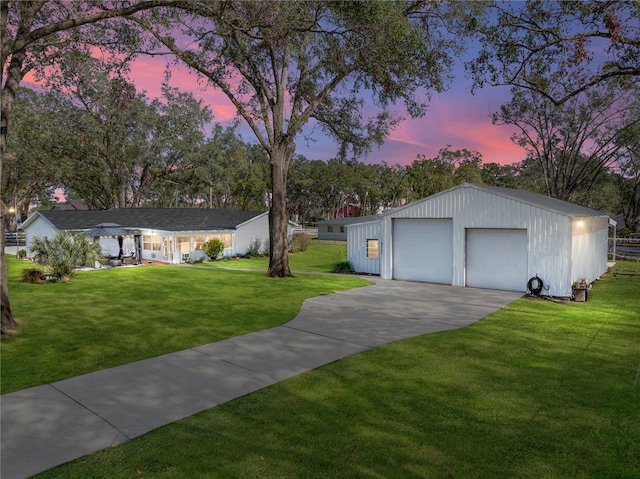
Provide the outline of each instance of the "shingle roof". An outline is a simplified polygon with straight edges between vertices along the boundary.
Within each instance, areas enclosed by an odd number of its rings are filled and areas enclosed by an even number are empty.
[[[85,211],[39,210],[40,214],[60,230],[83,230],[90,229],[101,223],[115,223],[127,228],[144,228],[171,231],[207,230],[218,229],[232,229],[266,212],[262,211],[241,211],[226,209],[180,208],[122,208],[113,210]]]
[[[380,220],[382,217],[375,215],[369,216],[345,217],[319,221],[315,224],[330,225],[347,225],[367,222],[375,220]]]

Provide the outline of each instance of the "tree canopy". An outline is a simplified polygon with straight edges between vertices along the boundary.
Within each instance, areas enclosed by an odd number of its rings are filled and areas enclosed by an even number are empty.
[[[550,1],[530,0],[524,2],[492,2],[484,15],[473,15],[468,18],[467,27],[477,35],[482,47],[477,57],[466,65],[477,87],[481,87],[486,83],[493,85],[510,85],[540,94],[556,105],[564,103],[582,92],[612,79],[638,84],[640,77],[640,9],[637,1],[627,0]]]
[[[587,188],[608,168],[615,164],[621,144],[616,140],[640,122],[637,110],[638,90],[621,88],[615,81],[598,85],[558,105],[536,91],[513,88],[511,100],[503,105],[499,112],[493,114],[493,124],[513,124],[519,129],[512,137],[513,142],[523,147],[532,160],[538,163],[545,183],[544,194],[567,201],[576,189],[582,186]]]

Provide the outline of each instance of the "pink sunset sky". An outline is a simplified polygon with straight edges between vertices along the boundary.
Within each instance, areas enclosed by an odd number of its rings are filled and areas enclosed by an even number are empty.
[[[461,60],[455,69],[456,77],[446,92],[433,95],[427,114],[423,118],[405,120],[399,124],[380,148],[375,147],[365,158],[359,158],[367,163],[385,162],[389,165],[408,165],[420,155],[424,155],[428,158],[436,157],[439,150],[450,145],[453,150],[462,149],[475,150],[482,154],[484,163],[508,164],[521,161],[525,156],[525,151],[511,142],[510,137],[515,127],[493,125],[489,116],[511,97],[507,88],[488,87],[472,95],[470,91],[470,82],[465,76]],[[214,115],[214,123],[231,124],[235,117],[235,108],[222,92],[211,87],[202,88],[185,65],[172,65],[170,85],[191,93],[210,107]],[[149,99],[160,96],[164,73],[166,57],[138,57],[133,64],[130,77],[139,91],[145,90]],[[339,148],[334,140],[324,135],[318,127],[310,127],[305,131],[314,141],[307,142],[301,135],[296,141],[296,153],[304,155],[309,160],[326,160],[336,157]],[[245,141],[256,142],[255,136],[241,119],[239,131]],[[395,112],[408,118],[402,105],[398,105]],[[28,75],[24,83],[30,84]]]
[[[511,142],[510,136],[515,131],[513,127],[493,125],[489,116],[510,98],[508,88],[488,87],[472,95],[470,91],[470,81],[465,78],[461,61],[455,68],[456,76],[447,92],[433,95],[427,115],[419,119],[403,121],[390,135],[381,148],[375,147],[363,160],[367,163],[385,162],[390,165],[399,164],[406,165],[415,160],[418,155],[424,154],[428,158],[436,157],[439,150],[450,144],[452,150],[465,149],[481,152],[484,163],[495,162],[503,165],[521,161],[525,156],[525,150]],[[170,85],[192,93],[210,107],[214,115],[214,121],[221,124],[230,123],[235,117],[235,109],[223,93],[210,87],[204,90],[199,87],[193,74],[184,66],[172,66]],[[160,58],[139,57],[132,66],[131,77],[139,90],[146,90],[149,97],[159,96],[161,84],[164,77],[164,60]],[[311,129],[312,142],[306,142],[301,136],[296,140],[297,148],[296,153],[301,154],[311,160],[329,160],[337,155],[338,147],[334,140],[323,135],[319,128]],[[256,137],[241,120],[240,131],[245,141],[254,142]],[[404,114],[403,105],[398,105],[397,113]]]

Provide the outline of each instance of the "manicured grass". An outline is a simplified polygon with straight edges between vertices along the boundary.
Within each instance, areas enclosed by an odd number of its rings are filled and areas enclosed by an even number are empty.
[[[151,266],[79,272],[70,283],[25,284],[21,282],[23,269],[34,266],[28,262],[7,257],[9,286],[12,310],[22,327],[16,336],[2,339],[1,349],[2,393],[9,392],[66,378],[283,324],[295,317],[306,298],[369,284],[356,277],[305,275],[293,278],[271,279],[258,272],[164,266]]]
[[[523,298],[468,328],[423,336],[381,347],[331,364],[160,429],[138,439],[45,473],[44,478],[186,478],[410,478],[640,478],[640,384],[635,384],[640,358],[640,277],[608,276],[595,285],[586,303],[563,303]],[[619,267],[640,269],[640,262]]]
[[[336,264],[347,260],[347,253],[346,242],[343,244],[330,244],[314,243],[309,246],[306,252],[302,253],[290,254],[289,257],[290,268],[294,273],[297,271],[330,272]],[[257,258],[230,260],[203,263],[204,265],[209,266],[225,268],[250,268],[266,271],[268,267],[269,261],[268,257]]]

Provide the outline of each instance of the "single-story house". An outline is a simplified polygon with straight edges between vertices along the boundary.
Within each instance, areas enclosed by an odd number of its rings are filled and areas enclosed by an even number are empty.
[[[88,211],[38,210],[32,213],[22,225],[26,235],[27,251],[34,237],[52,237],[57,231],[76,231],[85,232],[105,223],[112,223],[132,231],[140,238],[138,246],[134,236],[125,237],[122,246],[125,255],[133,253],[140,259],[178,264],[191,259],[205,258],[202,246],[207,240],[218,239],[225,243],[224,256],[243,255],[258,241],[265,251],[269,244],[269,211],[240,211],[224,209],[184,208],[124,208],[119,209]],[[116,256],[121,248],[117,238],[100,238],[105,256]]]
[[[364,273],[379,274],[382,278],[431,282],[451,285],[526,292],[530,286],[539,286],[537,278],[542,281],[542,294],[560,297],[571,297],[573,283],[582,279],[592,282],[607,271],[607,248],[609,225],[616,225],[605,213],[526,191],[465,183],[429,197],[385,213],[371,221],[348,225],[348,258],[354,270]]]
[[[353,224],[369,221],[380,217],[376,216],[365,216],[361,217],[342,217],[333,219],[318,221],[316,224],[318,228],[318,240],[347,241],[347,226]]]

